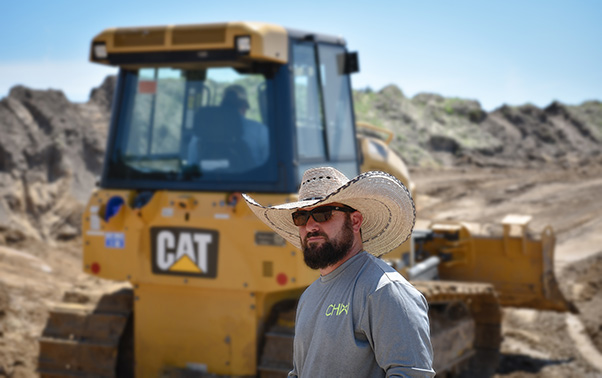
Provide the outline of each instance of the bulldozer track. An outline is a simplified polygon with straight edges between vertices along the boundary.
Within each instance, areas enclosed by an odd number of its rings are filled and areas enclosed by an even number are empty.
[[[119,370],[119,362],[132,353],[123,348],[130,342],[121,340],[131,326],[132,300],[133,296],[131,290],[124,289],[101,297],[98,301],[83,304],[79,303],[58,303],[51,308],[49,318],[39,341],[40,349],[40,355],[38,361],[38,371],[41,377],[72,377],[76,376],[115,377]],[[123,372],[124,377],[128,372]]]
[[[268,326],[263,339],[260,359],[258,366],[258,377],[263,378],[276,378],[287,377],[288,373],[292,368],[293,354],[294,326],[297,300],[287,300],[277,304],[273,307],[271,316],[268,320]]]
[[[40,354],[38,368],[41,377],[63,377],[84,376],[107,377],[133,376],[133,360],[131,353],[132,334],[127,334],[131,319],[133,294],[131,290],[122,290],[102,296],[98,302],[89,304],[61,303],[54,306],[40,341]],[[434,367],[439,376],[457,376],[484,377],[491,376],[497,366],[501,341],[501,312],[495,291],[490,284],[434,281],[415,281],[414,286],[426,297],[430,307],[431,336],[435,354]],[[263,335],[256,376],[263,378],[284,378],[292,368],[295,312],[295,301],[288,301],[284,306],[276,305]],[[187,371],[186,376],[208,377],[213,375]],[[124,344],[129,344],[129,348],[124,348]]]
[[[433,346],[435,353],[434,367],[439,376],[452,375],[475,377],[490,377],[494,373],[499,361],[499,351],[502,339],[501,332],[501,326],[502,314],[497,295],[491,284],[442,281],[414,281],[414,285],[426,298],[430,306],[429,315],[431,319],[431,330]],[[435,328],[442,323],[436,318],[437,310],[440,306],[445,306],[443,311],[447,312],[446,317],[452,321],[449,325],[443,324],[445,328],[440,330]],[[467,340],[466,346],[471,345],[470,349],[462,350],[461,346],[450,349],[450,345],[458,344],[460,340]],[[462,305],[468,310],[469,316],[458,314],[454,307],[462,312]],[[457,322],[453,322],[454,318],[459,318]],[[459,351],[461,355],[454,356]],[[473,327],[468,324],[474,322]],[[475,332],[471,337],[470,332]]]

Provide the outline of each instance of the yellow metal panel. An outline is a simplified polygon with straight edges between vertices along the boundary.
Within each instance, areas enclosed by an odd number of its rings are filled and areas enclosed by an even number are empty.
[[[415,184],[411,180],[407,167],[401,158],[385,142],[375,138],[367,137],[359,137],[358,142],[361,148],[363,160],[360,168],[362,172],[377,170],[386,172],[396,177],[407,187],[412,195],[415,189]],[[385,155],[381,154],[385,151]]]
[[[108,190],[94,192],[87,205],[83,215],[83,266],[86,273],[92,274],[103,278],[117,280],[128,280],[132,278],[136,264],[136,256],[139,246],[139,232],[143,225],[135,214],[135,211],[127,206],[122,206],[119,212],[106,223],[104,219],[107,201],[113,197],[121,197],[128,203],[130,193],[126,191]],[[123,235],[124,246],[115,245],[107,248],[107,238],[111,235]]]
[[[205,27],[201,33],[199,27],[184,25],[182,26],[174,26],[172,33],[173,36],[171,41],[173,46],[184,45],[213,44],[217,43],[222,44],[226,41],[226,29],[224,25],[218,25],[215,27]]]
[[[238,22],[228,24],[238,33],[244,34],[247,30],[252,30],[252,48],[250,54],[250,58],[267,59],[285,64],[288,60],[288,34],[284,28],[280,26],[271,24],[247,22],[243,23]],[[241,27],[241,30],[236,30],[235,28]]]
[[[163,28],[146,28],[144,29],[120,29],[116,30],[113,36],[113,44],[115,48],[149,47],[163,46],[166,41],[166,30]]]
[[[134,309],[136,376],[143,377],[157,377],[165,367],[205,367],[209,373],[225,375],[254,375],[256,371],[257,327],[255,297],[242,290],[211,290],[193,287],[141,284],[135,290],[135,300]]]
[[[157,191],[146,205],[140,209],[132,209],[129,204],[134,193],[108,190],[95,192],[84,214],[84,271],[105,278],[119,280],[128,280],[134,283],[149,283],[169,285],[179,285],[236,290],[274,292],[304,288],[316,279],[318,274],[304,265],[302,253],[279,237],[253,215],[242,200],[234,201],[223,193],[195,193]],[[167,268],[158,268],[157,255],[153,255],[154,230],[212,233],[216,239],[217,251],[216,273],[212,276],[201,275],[207,267],[195,260],[196,253],[175,259],[177,246],[173,244],[166,253],[173,255],[171,265]],[[126,201],[117,214],[106,222],[103,219],[107,200],[117,195]],[[288,196],[258,195],[262,201],[278,203],[290,200]],[[112,233],[122,237],[123,246],[117,248],[108,246],[107,238]],[[266,263],[271,267],[271,274],[266,274]],[[178,244],[178,235],[174,234],[172,242]]]

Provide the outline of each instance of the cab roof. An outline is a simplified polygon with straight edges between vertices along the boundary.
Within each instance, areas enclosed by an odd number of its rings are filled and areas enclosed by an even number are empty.
[[[90,60],[97,63],[113,65],[121,65],[135,63],[138,59],[151,63],[159,63],[162,59],[187,61],[208,59],[219,60],[228,60],[237,58],[283,64],[288,62],[288,38],[345,45],[345,40],[341,37],[284,28],[278,25],[256,22],[228,22],[223,23],[153,26],[112,28],[104,30],[94,38],[91,45]],[[237,51],[237,39],[249,37],[249,51]]]

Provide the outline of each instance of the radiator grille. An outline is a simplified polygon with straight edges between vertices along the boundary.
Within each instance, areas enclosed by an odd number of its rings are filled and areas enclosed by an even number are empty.
[[[172,44],[175,45],[200,44],[215,44],[213,43],[223,44],[226,39],[226,28],[224,27],[203,28],[193,27],[180,27],[174,29],[172,33]]]
[[[139,29],[135,30],[122,30],[116,31],[114,38],[114,47],[125,47],[148,46],[160,46],[164,45],[165,39],[165,30],[158,30]]]

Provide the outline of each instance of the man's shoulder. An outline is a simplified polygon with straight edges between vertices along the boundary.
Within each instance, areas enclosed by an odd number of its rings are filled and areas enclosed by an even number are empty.
[[[371,254],[364,252],[367,255],[365,264],[364,265],[364,269],[365,273],[374,274],[379,276],[383,275],[389,276],[393,279],[407,282],[403,276],[385,261]]]
[[[366,283],[372,288],[371,292],[376,292],[389,285],[399,286],[406,290],[415,291],[416,289],[407,281],[408,280],[385,261],[370,254],[369,254],[360,276],[360,279]]]

